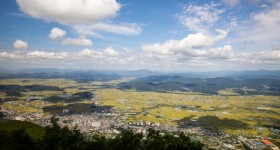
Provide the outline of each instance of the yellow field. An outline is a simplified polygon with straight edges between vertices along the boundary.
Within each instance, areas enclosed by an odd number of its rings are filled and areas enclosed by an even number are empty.
[[[185,92],[187,93],[171,93],[149,92],[142,92],[130,90],[126,91],[110,88],[112,89],[102,87],[105,85],[113,86],[131,79],[126,79],[117,81],[105,82],[77,83],[76,81],[63,79],[8,79],[4,80],[0,80],[0,85],[41,85],[56,86],[64,89],[64,91],[36,91],[22,92],[23,97],[19,97],[19,101],[14,102],[4,103],[3,108],[10,109],[23,113],[32,113],[42,111],[42,107],[54,105],[64,106],[68,104],[63,102],[53,103],[38,100],[30,102],[25,102],[26,98],[32,95],[39,95],[45,97],[61,94],[64,92],[73,94],[74,93],[84,91],[90,91],[95,93],[96,97],[96,101],[98,105],[102,105],[113,106],[115,112],[126,113],[133,112],[138,114],[128,116],[128,121],[134,122],[139,120],[143,120],[151,122],[157,122],[169,124],[177,124],[181,121],[188,121],[191,119],[196,119],[200,124],[211,127],[217,127],[225,130],[229,133],[236,134],[242,133],[249,134],[257,134],[258,130],[255,127],[267,126],[280,124],[280,97],[274,96],[239,96],[230,89],[220,91],[218,95],[204,95],[201,93]],[[265,128],[260,132],[264,135],[268,135],[269,133]],[[93,101],[89,100],[80,102],[78,103],[93,103]],[[0,92],[0,96],[7,97],[4,92]]]
[[[264,125],[274,125],[279,122],[280,118],[279,114],[280,108],[274,108],[269,106],[272,105],[279,106],[279,97],[273,96],[242,96],[200,95],[196,95],[193,93],[183,93],[179,94],[169,93],[145,92],[127,91],[123,91],[115,89],[102,89],[95,92],[99,97],[98,102],[102,105],[114,106],[117,112],[138,112],[137,116],[130,117],[129,121],[145,120],[152,122],[158,122],[171,124],[175,124],[180,120],[196,119],[203,124],[213,127],[217,127],[225,129],[229,133],[242,133],[255,134],[257,133],[254,127]],[[200,107],[196,110],[189,110],[180,108],[180,106],[191,106],[194,105]],[[148,113],[146,116],[141,113],[144,108]],[[160,104],[164,104],[162,107],[152,108]],[[257,107],[264,108],[268,110],[258,110]],[[266,130],[262,132],[266,135],[269,133]]]
[[[7,103],[3,104],[3,106],[5,109],[9,109],[17,111],[19,113],[33,113],[40,112],[41,109],[39,108],[31,107],[27,105],[22,102],[18,102],[16,103],[11,103],[13,104]]]

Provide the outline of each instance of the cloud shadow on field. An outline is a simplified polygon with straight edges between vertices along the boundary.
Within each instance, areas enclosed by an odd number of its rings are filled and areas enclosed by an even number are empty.
[[[216,129],[223,129],[238,130],[242,130],[247,129],[249,128],[248,124],[245,123],[241,121],[233,119],[223,118],[225,119],[220,119],[220,118],[216,116],[212,116],[208,115],[207,116],[203,116],[198,118],[199,119],[194,119],[193,116],[186,117],[176,122],[178,123],[180,127],[185,127],[181,124],[184,123],[186,124],[184,125],[196,125],[205,127],[210,128],[213,130]]]

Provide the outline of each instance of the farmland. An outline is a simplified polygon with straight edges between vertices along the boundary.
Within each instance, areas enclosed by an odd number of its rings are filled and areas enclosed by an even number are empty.
[[[247,134],[257,134],[258,131],[254,128],[258,127],[279,125],[280,121],[279,115],[280,109],[272,106],[279,106],[280,98],[275,96],[234,96],[212,95],[204,95],[197,93],[169,93],[147,92],[126,91],[122,91],[114,89],[106,89],[102,90],[97,90],[95,93],[101,97],[97,101],[103,105],[110,105],[115,107],[117,112],[137,112],[137,115],[132,115],[129,119],[130,121],[145,120],[170,124],[176,124],[182,121],[188,121],[195,118],[200,124],[215,128],[215,127],[225,129],[228,133],[237,134],[243,132]],[[268,134],[267,130],[263,130],[263,134]]]
[[[19,96],[7,96],[4,89],[1,91],[2,103],[4,109],[13,110],[19,113],[31,113],[42,112],[46,115],[50,115],[52,112],[61,113],[62,109],[69,108],[78,113],[95,111],[93,110],[97,108],[90,106],[100,106],[113,107],[112,111],[115,113],[127,114],[127,122],[136,122],[140,120],[151,122],[157,122],[170,125],[180,125],[194,121],[198,126],[202,126],[216,130],[220,129],[230,134],[244,134],[269,136],[270,132],[268,128],[280,126],[280,110],[279,106],[280,102],[280,96],[256,95],[240,95],[229,89],[225,89],[218,92],[218,94],[208,94],[196,92],[169,91],[165,92],[152,91],[124,90],[117,87],[119,83],[130,81],[132,79],[126,79],[107,81],[94,81],[85,83],[81,83],[73,80],[65,79],[24,79],[19,78],[15,79],[6,79],[0,80],[0,86],[16,85],[23,87],[34,85],[40,85],[56,87],[54,90],[42,89],[39,91],[33,90],[22,90]],[[68,101],[71,97],[64,97],[68,95],[76,95],[80,92],[89,92],[93,94],[94,98],[76,100],[74,101]],[[45,99],[54,96],[58,96],[58,100],[50,101]],[[31,97],[39,97],[42,98],[28,101],[26,100]]]

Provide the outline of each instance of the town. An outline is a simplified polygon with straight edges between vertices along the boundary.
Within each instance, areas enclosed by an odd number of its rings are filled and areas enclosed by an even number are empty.
[[[20,114],[15,111],[3,109],[2,105],[1,107],[2,119],[10,119],[15,120],[28,121],[42,126],[46,126],[50,125],[50,121],[52,117],[59,118],[58,122],[61,127],[66,126],[72,129],[77,128],[85,137],[90,138],[94,134],[100,134],[106,137],[113,137],[120,133],[120,130],[125,129],[129,129],[137,133],[142,133],[146,135],[148,129],[151,128],[161,132],[159,134],[172,133],[175,137],[178,133],[182,132],[190,137],[191,139],[200,141],[205,144],[207,149],[234,149],[249,149],[256,150],[265,149],[280,150],[278,146],[274,144],[275,139],[268,137],[257,136],[247,135],[234,135],[228,134],[220,130],[217,132],[212,132],[210,128],[205,127],[201,127],[194,119],[190,121],[183,122],[179,125],[170,125],[164,124],[157,122],[152,122],[140,120],[132,123],[127,121],[127,114],[123,113],[103,112],[98,112],[78,114],[67,114],[70,112],[67,109],[63,110],[61,114],[57,115],[52,115],[45,117],[44,113],[42,112],[30,114]],[[278,135],[280,132],[280,130],[274,130]],[[108,112],[108,109],[103,110]]]

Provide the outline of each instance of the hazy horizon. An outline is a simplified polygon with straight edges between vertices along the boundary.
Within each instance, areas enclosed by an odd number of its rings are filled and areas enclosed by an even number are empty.
[[[142,71],[146,71],[162,73],[195,73],[212,72],[243,72],[265,71],[280,71],[280,69],[264,69],[262,68],[258,69],[236,70],[229,70],[231,69],[225,70],[163,70],[139,68],[140,69],[99,69],[91,68],[93,69],[85,68],[27,68],[21,67],[23,68],[0,68],[0,71],[26,71],[30,70],[37,71],[35,70],[42,71],[57,71],[55,70],[64,71],[101,71],[99,72],[106,71]]]

